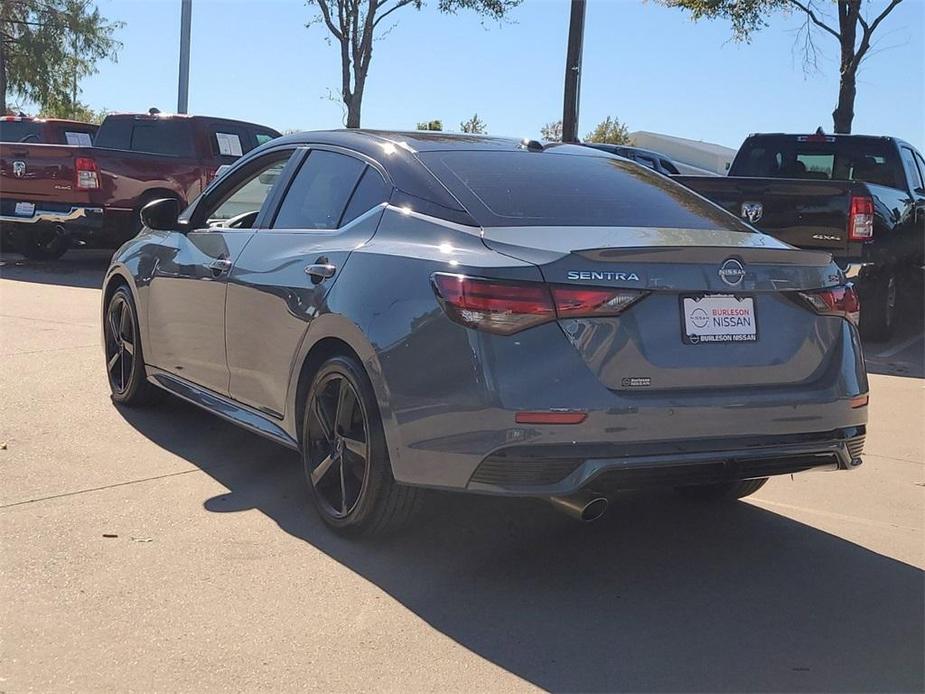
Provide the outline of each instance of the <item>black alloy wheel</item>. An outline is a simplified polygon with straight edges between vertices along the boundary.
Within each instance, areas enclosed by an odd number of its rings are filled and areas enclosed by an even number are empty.
[[[345,519],[356,508],[366,488],[369,477],[369,434],[368,417],[354,386],[344,373],[333,372],[326,375],[314,388],[308,411],[308,477],[323,512],[336,519]]]
[[[127,286],[121,286],[115,290],[109,301],[104,316],[104,334],[106,369],[113,400],[118,403],[131,406],[144,404],[154,399],[155,389],[147,380],[134,303],[130,292]]]
[[[117,291],[107,309],[105,329],[107,370],[111,387],[114,394],[124,394],[128,389],[132,380],[133,370],[135,366],[135,345],[136,341],[132,308],[122,293]]]
[[[364,367],[353,356],[335,355],[326,360],[316,372],[306,397],[301,439],[306,482],[322,520],[338,532],[350,535],[384,535],[404,527],[416,516],[422,501],[422,490],[397,483],[394,478],[375,391]]]

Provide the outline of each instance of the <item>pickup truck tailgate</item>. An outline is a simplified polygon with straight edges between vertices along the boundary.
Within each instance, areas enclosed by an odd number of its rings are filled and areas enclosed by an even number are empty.
[[[90,191],[77,189],[75,163],[78,156],[91,156],[82,148],[77,146],[9,143],[5,143],[0,146],[0,189],[3,199],[7,202],[19,200],[35,203],[58,202],[74,204],[90,203]]]
[[[841,181],[771,178],[691,176],[673,176],[674,180],[694,190],[762,231],[799,248],[826,250],[840,258],[861,256],[862,243],[849,241],[847,229],[853,182]]]

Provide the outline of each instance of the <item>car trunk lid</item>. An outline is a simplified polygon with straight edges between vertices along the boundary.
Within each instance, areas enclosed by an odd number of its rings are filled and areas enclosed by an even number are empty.
[[[606,387],[616,390],[685,390],[792,385],[810,381],[826,368],[842,337],[843,319],[816,314],[800,300],[800,293],[837,285],[843,280],[829,254],[795,249],[766,235],[733,231],[648,228],[521,227],[484,229],[483,240],[492,250],[538,265],[546,282],[555,285],[609,287],[634,290],[646,295],[618,316],[559,319],[559,323],[572,345]],[[708,327],[694,325],[706,319]]]

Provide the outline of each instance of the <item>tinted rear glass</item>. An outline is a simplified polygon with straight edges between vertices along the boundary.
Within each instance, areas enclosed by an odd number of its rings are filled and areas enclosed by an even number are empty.
[[[40,124],[28,121],[0,121],[0,141],[5,142],[41,142],[42,128]]]
[[[802,136],[763,136],[748,138],[738,152],[729,174],[736,176],[771,178],[793,178],[813,180],[857,180],[892,187],[901,187],[900,169],[891,142],[880,139],[855,137],[849,138]]]
[[[752,230],[732,216],[683,187],[656,173],[631,162],[604,156],[568,154],[548,150],[543,152],[451,151],[419,153],[419,157],[461,202],[481,226],[625,226],[703,229],[722,228],[746,231]]]
[[[131,151],[151,153],[173,156],[194,156],[190,122],[183,120],[157,120],[135,122],[132,134]]]

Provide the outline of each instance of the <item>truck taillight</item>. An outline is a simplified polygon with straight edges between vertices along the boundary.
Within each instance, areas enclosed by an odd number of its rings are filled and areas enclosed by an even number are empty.
[[[858,295],[852,283],[844,285],[810,292],[799,292],[800,296],[819,314],[840,316],[847,319],[856,325],[858,324],[860,311],[860,303]]]
[[[79,157],[75,159],[76,181],[76,185],[78,189],[86,190],[97,189],[100,187],[97,165],[93,159],[88,157]]]
[[[848,236],[850,241],[864,241],[869,240],[873,237],[874,231],[874,221],[873,202],[872,198],[864,196],[852,196],[850,200],[850,205],[848,225]]]
[[[535,282],[510,282],[437,273],[433,277],[434,290],[449,317],[462,325],[504,335],[510,335],[534,326],[561,318],[568,318],[617,315],[644,296],[645,292],[632,290],[588,287],[552,286]]]

